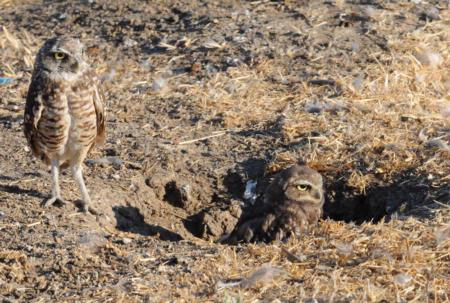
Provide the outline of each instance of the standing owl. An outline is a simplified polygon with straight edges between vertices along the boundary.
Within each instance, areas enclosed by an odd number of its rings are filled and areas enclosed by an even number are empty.
[[[264,205],[255,205],[263,213],[254,218],[242,221],[226,241],[229,243],[262,241],[267,242],[274,240],[284,240],[292,235],[298,236],[311,225],[316,224],[322,215],[324,200],[323,180],[321,175],[316,171],[305,166],[294,165],[280,172],[269,185],[265,192],[264,201]]]
[[[34,155],[51,167],[52,189],[51,197],[43,204],[47,207],[55,203],[65,203],[60,194],[59,179],[60,168],[70,167],[81,192],[83,200],[83,211],[87,212],[91,204],[91,200],[83,179],[82,164],[87,154],[95,144],[103,142],[105,137],[105,111],[96,76],[85,60],[84,47],[80,40],[64,37],[58,37],[47,40],[37,54],[33,74],[26,101],[24,117],[24,133]]]

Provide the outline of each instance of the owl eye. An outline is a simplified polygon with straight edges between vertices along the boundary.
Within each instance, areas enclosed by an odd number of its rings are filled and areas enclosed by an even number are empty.
[[[308,185],[301,184],[303,185],[297,185],[297,189],[300,191],[306,191],[310,189],[310,186]]]
[[[64,53],[60,52],[55,52],[54,55],[55,59],[60,60],[64,59],[66,55]]]

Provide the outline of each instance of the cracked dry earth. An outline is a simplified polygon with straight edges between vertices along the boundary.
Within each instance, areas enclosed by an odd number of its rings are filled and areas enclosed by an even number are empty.
[[[449,300],[448,212],[450,172],[448,122],[449,79],[447,1],[214,1],[129,1],[1,1],[0,77],[13,77],[13,83],[0,86],[0,301],[5,302],[263,302],[403,302],[408,300],[442,302]],[[22,111],[36,51],[46,39],[58,33],[78,36],[86,43],[91,60],[103,80],[107,98],[107,143],[87,156],[85,175],[95,208],[102,213],[98,217],[79,213],[75,204],[80,195],[69,173],[62,174],[62,195],[70,205],[45,209],[39,206],[50,192],[50,171],[31,156],[22,132]],[[227,246],[215,242],[232,231],[243,213],[248,216],[261,200],[265,187],[278,170],[296,162],[305,163],[321,172],[326,179],[327,195],[324,218],[312,233],[285,243]],[[227,283],[249,275],[266,262],[276,268],[238,287],[227,287]],[[248,192],[249,181],[257,181],[253,192]]]

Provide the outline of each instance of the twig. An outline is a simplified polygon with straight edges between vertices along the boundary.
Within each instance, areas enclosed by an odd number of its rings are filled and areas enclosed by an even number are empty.
[[[32,227],[38,225],[42,223],[41,221],[39,221],[25,225],[28,227]]]
[[[178,145],[183,145],[192,143],[205,140],[212,138],[221,136],[226,134],[228,132],[224,131],[216,134],[203,137],[195,139],[184,141],[177,144]]]

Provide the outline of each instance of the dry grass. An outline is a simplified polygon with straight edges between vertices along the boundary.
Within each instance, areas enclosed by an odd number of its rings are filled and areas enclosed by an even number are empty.
[[[4,9],[22,5],[35,2],[37,1],[33,0],[0,0],[0,8],[4,8]]]
[[[322,172],[332,171],[336,173],[353,170],[348,184],[362,191],[377,178],[390,180],[401,172],[413,168],[419,171],[435,173],[442,177],[448,176],[448,149],[442,147],[449,143],[450,138],[448,134],[449,122],[447,113],[450,107],[450,55],[447,45],[450,40],[445,14],[442,20],[415,31],[406,37],[389,36],[381,21],[378,29],[388,37],[389,53],[377,52],[369,53],[373,63],[365,65],[359,72],[359,76],[343,76],[342,70],[331,70],[326,60],[319,60],[315,68],[328,71],[327,79],[332,79],[341,92],[338,97],[328,97],[331,88],[312,84],[306,81],[295,82],[285,86],[272,78],[286,79],[288,72],[282,60],[268,60],[251,67],[230,68],[227,72],[218,73],[210,79],[188,87],[187,93],[194,101],[199,111],[211,119],[219,118],[226,130],[241,127],[252,127],[280,119],[284,143],[291,144],[305,140],[309,143],[295,154],[276,155],[268,171],[273,172],[300,159]],[[439,138],[442,144],[426,144],[432,138]],[[439,158],[438,162],[424,161],[424,157]],[[321,115],[312,115],[311,111],[319,111]],[[425,140],[421,137],[420,133],[426,133]],[[363,173],[360,162],[365,164]]]
[[[394,220],[388,223],[372,224],[364,224],[360,227],[331,221],[323,221],[311,235],[304,237],[301,241],[293,240],[282,246],[298,257],[302,262],[290,262],[278,245],[272,246],[257,245],[246,247],[239,255],[239,260],[234,259],[233,255],[223,253],[223,260],[219,264],[232,264],[236,267],[231,272],[231,277],[244,277],[257,266],[268,262],[287,271],[289,276],[275,283],[241,291],[238,295],[262,299],[270,296],[274,292],[282,292],[294,283],[296,291],[282,294],[284,299],[301,300],[307,299],[311,294],[318,299],[329,301],[339,298],[345,298],[357,302],[372,302],[406,300],[423,302],[436,300],[443,302],[448,300],[448,277],[446,270],[449,260],[449,239],[442,241],[441,234],[448,233],[448,216],[438,218],[428,226],[412,218],[405,221]]]
[[[318,60],[316,68],[329,71],[327,79],[333,79],[341,91],[338,97],[328,97],[330,88],[301,81],[286,85],[272,79],[282,79],[287,72],[286,65],[276,59],[260,62],[253,67],[243,66],[228,69],[196,83],[161,91],[159,97],[169,100],[183,93],[206,120],[220,118],[224,130],[260,125],[270,127],[274,123],[280,128],[281,140],[286,144],[299,143],[298,151],[282,151],[275,153],[267,171],[274,172],[301,159],[325,174],[345,177],[348,185],[362,193],[380,179],[387,182],[408,168],[435,179],[436,187],[449,182],[450,151],[427,145],[427,140],[437,138],[449,144],[449,117],[445,114],[450,108],[450,72],[448,11],[441,20],[433,22],[403,38],[387,36],[390,53],[372,53],[373,61],[360,70],[361,79],[328,69],[325,61]],[[146,261],[151,263],[153,256],[133,259],[137,253],[119,248],[111,238],[95,256],[79,251],[74,253],[81,271],[100,270],[99,285],[107,284],[112,275],[123,275],[115,286],[87,287],[84,292],[90,297],[83,302],[132,302],[149,295],[156,301],[194,302],[200,299],[228,302],[275,302],[278,297],[284,301],[295,302],[310,298],[359,302],[449,302],[450,235],[450,215],[448,201],[435,201],[440,207],[433,219],[402,218],[384,222],[356,225],[328,220],[321,221],[318,227],[300,240],[293,239],[287,243],[268,245],[257,244],[240,247],[232,247],[200,242],[200,247],[217,249],[211,253],[191,251],[185,254],[191,260],[189,272],[179,271],[170,280],[158,278],[168,271],[169,265],[162,264],[155,270],[147,269]],[[10,105],[21,105],[32,67],[33,57],[41,41],[25,32],[11,32],[4,26],[0,34],[0,75],[22,81],[18,87],[3,93],[0,102],[0,116],[11,111]],[[17,251],[5,251],[0,254],[0,271],[10,282],[0,281],[0,295],[9,293],[26,279],[20,273],[29,261],[24,253]],[[149,75],[141,65],[131,62],[128,69],[117,68],[114,85],[108,84],[112,94],[120,95],[121,90],[130,85],[149,85],[160,76],[156,73]],[[218,282],[230,279],[247,277],[266,262],[287,272],[274,280],[261,282],[246,288],[217,289]],[[114,260],[132,260],[133,266],[125,268],[108,264]],[[79,293],[66,296],[66,303],[79,299]],[[384,16],[379,16],[378,30],[383,34]],[[156,259],[169,253],[153,251]],[[294,262],[281,248],[287,250],[296,257]],[[0,1],[0,5],[11,5],[13,1]],[[312,107],[321,112],[317,115],[311,114]],[[44,280],[35,285],[44,289]],[[111,112],[121,111],[112,104]],[[109,72],[104,64],[99,70]],[[177,79],[168,78],[168,85]]]

